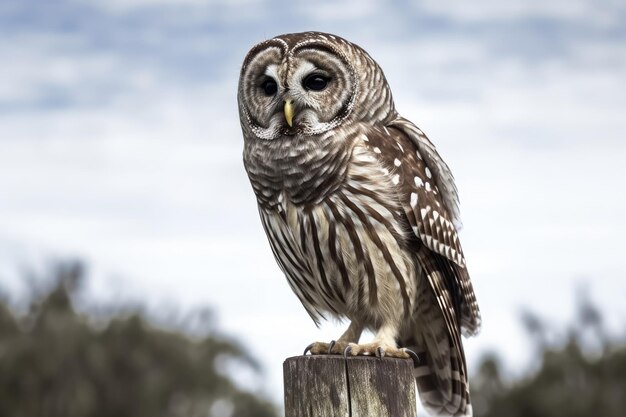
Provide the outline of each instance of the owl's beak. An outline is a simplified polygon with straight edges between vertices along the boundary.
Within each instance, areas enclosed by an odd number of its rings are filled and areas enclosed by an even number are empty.
[[[294,111],[293,104],[291,99],[286,99],[284,105],[284,115],[288,125],[291,127],[293,126],[293,121]]]

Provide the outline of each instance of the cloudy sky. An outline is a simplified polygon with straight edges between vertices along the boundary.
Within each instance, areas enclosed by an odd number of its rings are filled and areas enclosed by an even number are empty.
[[[2,0],[0,8],[0,288],[17,300],[26,288],[16,271],[35,260],[75,257],[87,260],[93,273],[86,294],[94,302],[129,300],[144,302],[154,311],[213,306],[221,329],[245,342],[261,359],[267,373],[265,391],[279,401],[282,395],[281,364],[285,357],[298,354],[310,341],[336,338],[342,325],[328,324],[317,330],[292,294],[273,259],[257,217],[255,201],[241,162],[242,143],[236,105],[236,87],[240,63],[251,45],[281,33],[309,30],[332,31],[364,47],[384,68],[401,114],[417,123],[430,137],[453,169],[460,189],[464,227],[461,236],[484,317],[483,333],[465,344],[471,366],[485,350],[496,349],[504,355],[512,373],[526,369],[531,353],[519,323],[519,310],[528,307],[561,324],[573,315],[576,287],[585,287],[606,312],[609,325],[617,332],[626,318],[625,244],[626,180],[626,4],[620,0],[488,1],[320,1],[307,3],[247,0],[60,0],[53,2]]]

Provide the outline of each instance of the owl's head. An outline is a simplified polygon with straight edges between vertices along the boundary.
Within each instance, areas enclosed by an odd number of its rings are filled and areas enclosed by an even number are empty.
[[[306,32],[282,35],[255,45],[245,58],[240,75],[238,94],[240,117],[244,136],[269,140],[292,135],[312,136],[324,133],[341,125],[352,122],[364,122],[373,123],[384,120],[395,114],[391,93],[382,70],[363,49],[337,36],[316,32]]]

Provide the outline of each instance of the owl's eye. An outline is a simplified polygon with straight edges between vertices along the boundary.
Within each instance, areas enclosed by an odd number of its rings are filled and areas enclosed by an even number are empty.
[[[268,96],[272,96],[277,93],[278,86],[277,88],[277,84],[273,79],[267,78],[261,85],[261,87],[266,95]]]
[[[304,79],[303,84],[304,87],[309,90],[318,91],[324,90],[328,84],[329,78],[318,74],[312,74]]]

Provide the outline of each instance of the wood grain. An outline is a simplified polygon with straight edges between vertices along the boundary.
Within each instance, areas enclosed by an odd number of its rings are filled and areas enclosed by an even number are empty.
[[[345,358],[337,355],[314,355],[288,358],[284,363],[285,417],[416,417],[416,395],[412,361],[392,358],[354,357]]]

